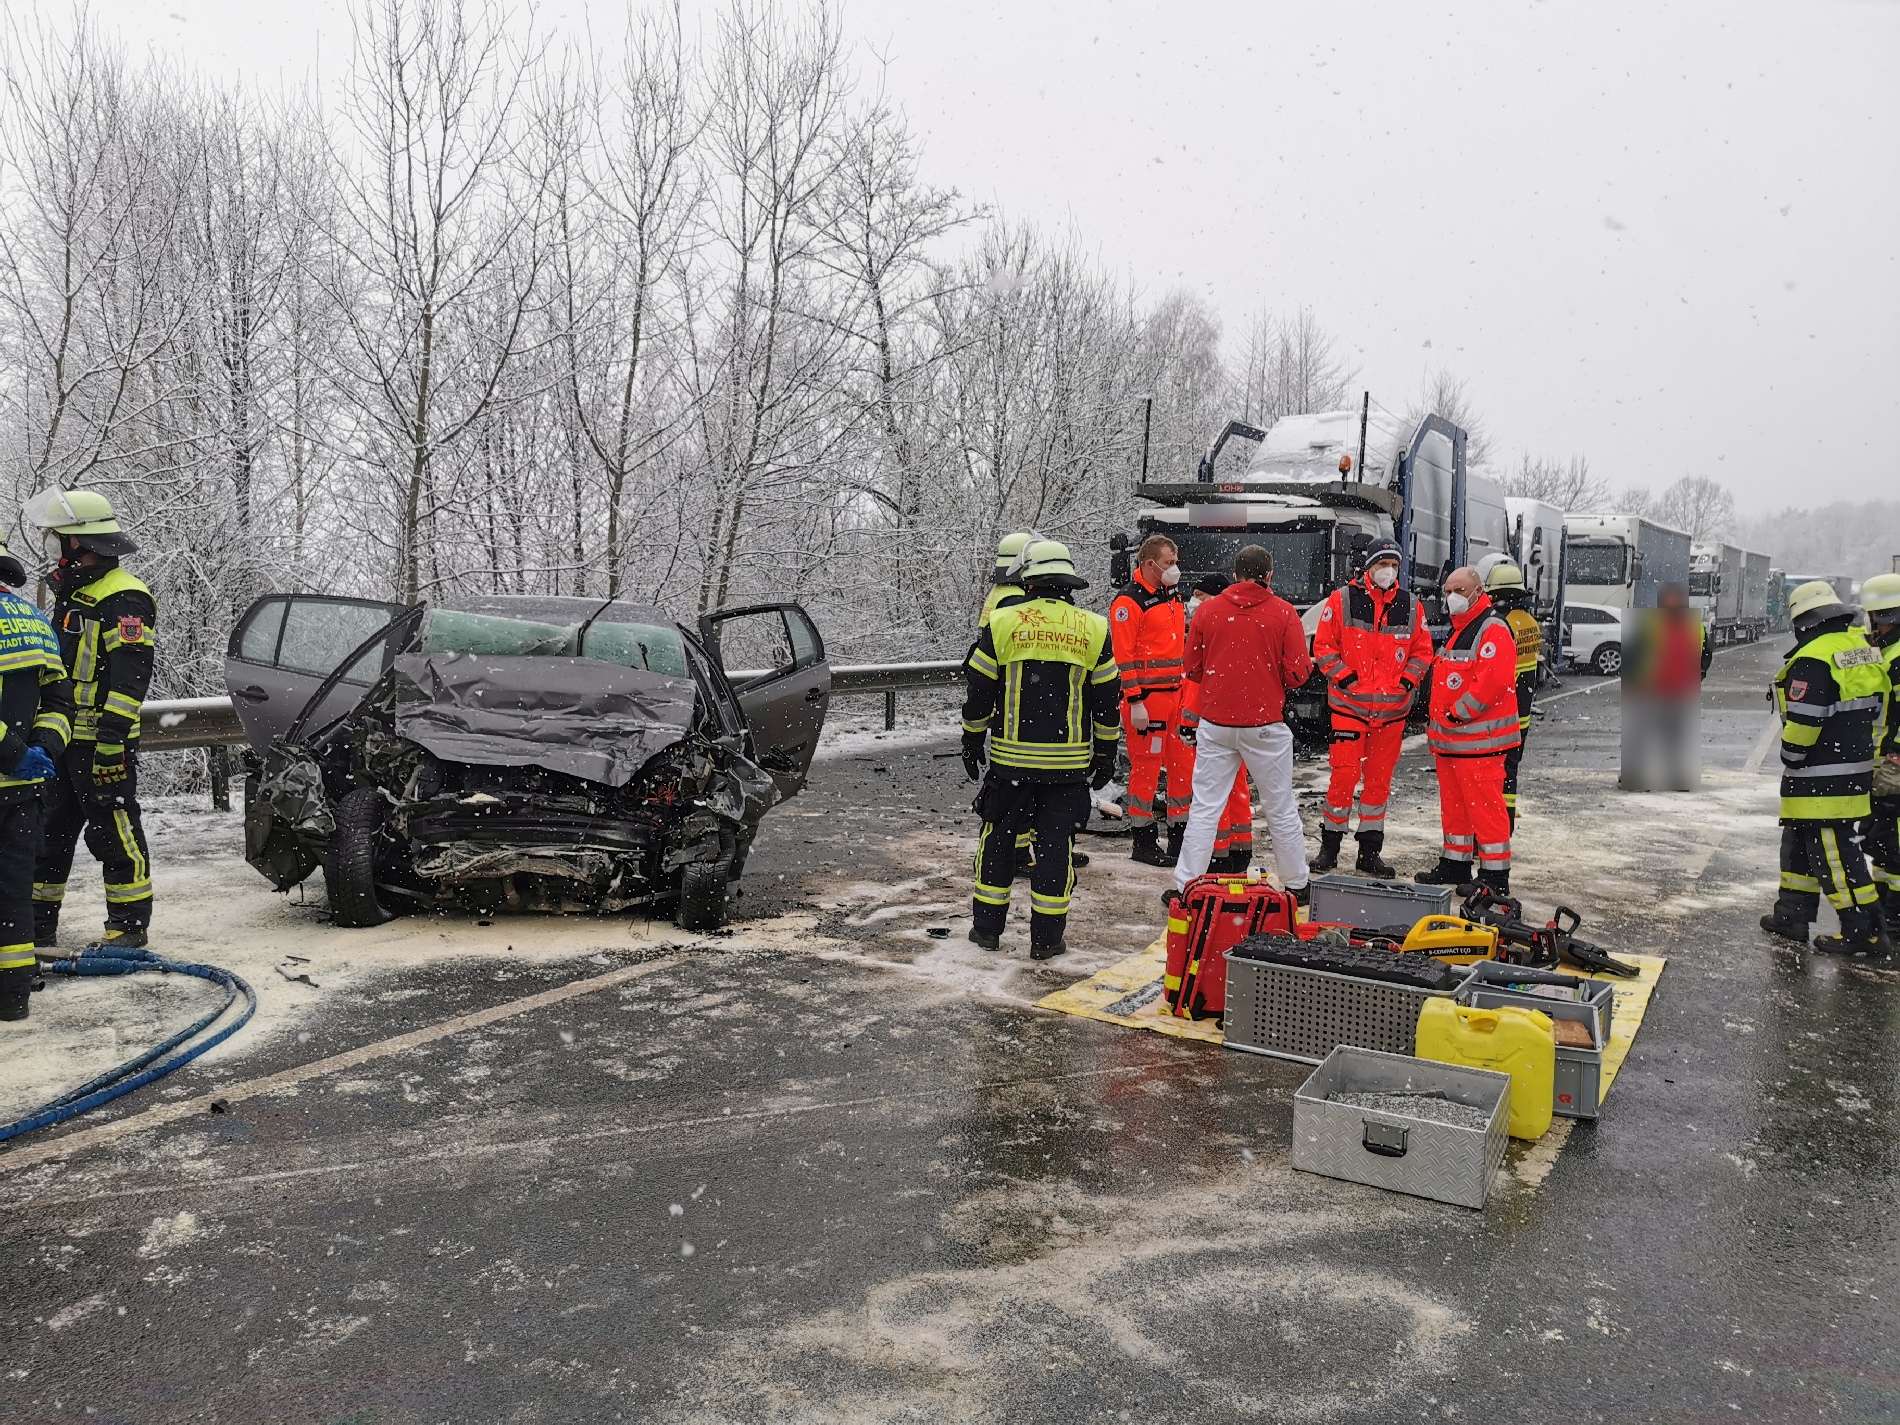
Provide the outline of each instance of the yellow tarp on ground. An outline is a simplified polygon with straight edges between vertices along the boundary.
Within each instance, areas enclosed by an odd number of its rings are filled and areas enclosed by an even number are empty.
[[[1224,1040],[1215,1020],[1181,1020],[1166,1013],[1161,994],[1165,963],[1165,940],[1157,939],[1142,952],[1037,1001],[1040,1007],[1112,1023],[1217,1044]],[[1606,975],[1586,976],[1611,982],[1617,990],[1609,1041],[1605,1046],[1600,1091],[1600,1103],[1627,1057],[1666,962],[1666,957],[1621,954],[1619,958],[1640,968],[1634,980]],[[1582,974],[1566,968],[1565,973]]]

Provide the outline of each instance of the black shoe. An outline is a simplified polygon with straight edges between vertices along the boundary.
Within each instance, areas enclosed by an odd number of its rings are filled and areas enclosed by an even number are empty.
[[[31,966],[0,972],[0,1021],[15,1021],[27,1019],[29,1013],[31,983],[35,972]]]
[[[1169,826],[1166,847],[1166,854],[1172,862],[1177,862],[1181,853],[1186,828],[1185,824],[1177,823]]]
[[[141,925],[116,925],[108,921],[101,936],[90,948],[145,949],[148,943],[147,928]]]
[[[1809,941],[1809,924],[1805,922],[1784,920],[1773,913],[1760,917],[1760,928],[1772,935],[1805,947]]]
[[[57,931],[61,906],[57,903],[35,902],[33,906],[33,930],[35,949],[53,949],[57,947]]]
[[[1814,937],[1812,947],[1818,952],[1856,959],[1885,959],[1894,953],[1894,944],[1883,929],[1850,936],[1843,934]]]
[[[1248,872],[1251,859],[1250,852],[1243,850],[1232,850],[1211,860],[1208,868],[1209,873],[1222,875],[1243,876]]]
[[[973,926],[968,933],[968,940],[986,951],[1000,951],[1000,933],[989,932],[978,929]]]
[[[1366,851],[1362,849],[1357,856],[1354,869],[1356,874],[1381,879],[1395,879],[1397,870],[1382,859],[1377,852]]]
[[[1066,941],[1059,940],[1052,945],[1032,946],[1028,956],[1033,960],[1043,960],[1053,958],[1066,953]]]
[[[1301,907],[1310,907],[1310,884],[1304,884],[1298,887],[1288,888],[1286,893],[1292,897],[1296,904]]]
[[[1311,872],[1324,874],[1336,869],[1344,834],[1342,831],[1323,829],[1320,834],[1321,838],[1321,848],[1319,854],[1308,864]]]
[[[1172,915],[1176,912],[1181,893],[1178,889],[1171,887],[1162,893],[1161,899],[1168,912]]]
[[[1070,855],[1072,868],[1082,868],[1090,865],[1090,858],[1088,854],[1072,848]]]
[[[1157,829],[1150,825],[1134,833],[1130,857],[1131,861],[1157,867],[1170,868],[1177,864],[1177,857],[1164,853],[1159,845]]]
[[[1436,885],[1448,885],[1459,887],[1461,894],[1468,894],[1464,887],[1474,885],[1470,863],[1454,862],[1441,858],[1436,867],[1416,874],[1413,879],[1415,884]]]
[[[1485,872],[1476,884],[1482,886],[1499,897],[1509,897],[1509,872]],[[1461,888],[1460,895],[1467,895],[1471,893]]]

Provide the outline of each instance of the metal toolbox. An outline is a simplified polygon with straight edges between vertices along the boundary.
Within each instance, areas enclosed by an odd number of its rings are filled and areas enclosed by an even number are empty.
[[[1599,1115],[1604,1047],[1608,1040],[1615,999],[1614,987],[1607,982],[1511,967],[1494,963],[1480,963],[1455,997],[1460,1003],[1479,1008],[1513,1007],[1539,1011],[1554,1019],[1563,1019],[1581,1023],[1593,1034],[1593,1048],[1556,1045],[1553,1113],[1565,1117],[1595,1120]],[[1563,1001],[1508,988],[1511,983],[1561,983],[1581,989],[1585,998],[1579,1001]]]
[[[1409,1055],[1415,1051],[1418,1011],[1425,1000],[1435,997],[1454,998],[1471,977],[1463,973],[1457,986],[1444,990],[1429,990],[1329,972],[1253,960],[1229,954],[1223,1032],[1226,1047],[1317,1065],[1339,1045],[1352,1044],[1389,1053]]]
[[[1341,923],[1374,930],[1403,925],[1408,928],[1427,915],[1450,915],[1452,907],[1453,888],[1339,875],[1326,875],[1311,879],[1310,918],[1316,922]]]
[[[1295,1093],[1291,1165],[1297,1169],[1471,1208],[1483,1208],[1506,1147],[1510,1076],[1500,1072],[1439,1063],[1343,1045],[1334,1049]],[[1488,1113],[1484,1129],[1441,1122],[1421,1116],[1332,1102],[1333,1093],[1435,1093]]]

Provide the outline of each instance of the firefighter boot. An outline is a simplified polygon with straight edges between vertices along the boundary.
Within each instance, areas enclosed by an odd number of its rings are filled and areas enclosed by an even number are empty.
[[[988,951],[1000,951],[1000,933],[988,931],[972,926],[968,934],[969,941],[977,945],[982,949]]]
[[[1487,871],[1482,873],[1479,884],[1499,896],[1508,896],[1510,873],[1507,869],[1502,871]]]
[[[1178,862],[1184,839],[1186,827],[1184,823],[1176,823],[1169,826],[1166,850],[1167,864],[1172,865]]]
[[[1878,913],[1868,908],[1854,908],[1840,912],[1841,934],[1830,936],[1816,936],[1812,943],[1815,951],[1853,958],[1887,958],[1894,953],[1894,945],[1883,927]]]
[[[35,974],[33,966],[0,971],[0,1021],[12,1021],[23,1020],[28,1017],[30,1005],[30,994]]]
[[[58,901],[33,901],[33,930],[35,949],[53,949],[57,947],[57,932],[61,905]]]
[[[1396,875],[1396,869],[1382,859],[1383,830],[1375,831],[1362,831],[1357,834],[1358,852],[1354,868],[1358,874],[1380,879],[1393,879]]]
[[[105,924],[102,936],[92,944],[97,948],[144,949],[149,944],[146,925],[134,922],[116,920],[109,917]]]
[[[1312,873],[1322,874],[1334,871],[1337,867],[1339,854],[1344,834],[1341,830],[1322,829],[1320,833],[1321,841],[1321,848],[1317,856],[1310,862],[1309,868]]]
[[[1438,885],[1449,885],[1457,887],[1476,884],[1471,863],[1451,860],[1441,856],[1436,867],[1416,874],[1413,879],[1415,884]]]
[[[1134,833],[1130,859],[1139,863],[1159,867],[1173,867],[1177,858],[1164,852],[1158,844],[1158,829],[1151,824],[1139,829]]]
[[[1810,926],[1807,921],[1784,919],[1777,911],[1760,917],[1759,925],[1767,933],[1805,947],[1808,943]]]

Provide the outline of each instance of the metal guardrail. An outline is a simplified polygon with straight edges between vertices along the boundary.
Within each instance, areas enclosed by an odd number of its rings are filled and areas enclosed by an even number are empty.
[[[244,744],[245,735],[229,696],[146,701],[141,709],[140,748],[145,751],[176,750]],[[832,693],[841,696],[885,694],[885,728],[895,727],[896,695],[899,690],[952,687],[961,681],[961,659],[930,662],[833,666]]]

